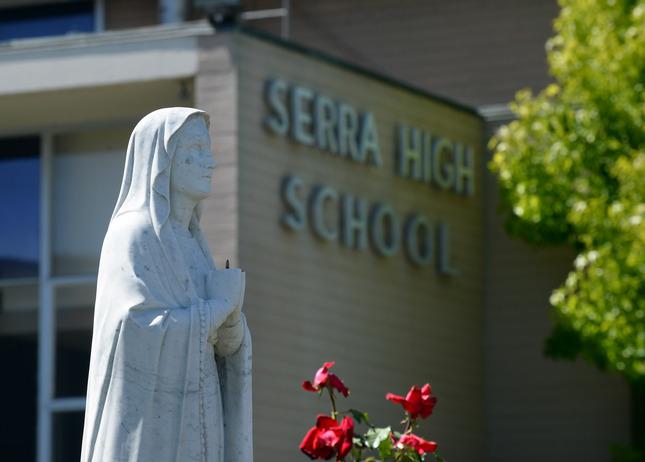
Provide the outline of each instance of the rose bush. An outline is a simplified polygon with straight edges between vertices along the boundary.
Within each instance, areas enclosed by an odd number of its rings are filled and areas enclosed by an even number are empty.
[[[380,461],[407,462],[418,462],[427,461],[431,457],[438,461],[444,461],[437,452],[437,443],[423,438],[413,433],[418,426],[418,418],[425,419],[431,415],[437,402],[430,385],[412,386],[405,397],[390,393],[386,393],[386,399],[402,406],[405,411],[402,431],[395,431],[390,427],[377,427],[371,424],[366,413],[355,409],[339,412],[336,406],[335,391],[347,398],[349,390],[337,375],[328,371],[334,366],[335,362],[326,362],[317,371],[312,381],[302,382],[302,388],[307,391],[322,394],[326,392],[331,401],[331,415],[318,415],[315,425],[305,435],[300,444],[300,450],[311,459],[329,460],[335,457],[336,461],[345,461],[349,458],[355,462],[376,462]],[[355,422],[366,426],[367,430],[362,434],[355,434]],[[341,422],[338,421],[340,414],[345,414]]]

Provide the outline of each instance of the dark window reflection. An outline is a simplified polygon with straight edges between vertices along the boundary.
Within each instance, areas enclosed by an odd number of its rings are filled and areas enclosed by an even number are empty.
[[[80,2],[63,2],[56,4],[32,5],[21,7],[0,9],[0,41],[23,38],[62,35],[74,32],[94,32],[94,2],[90,1]]]
[[[40,164],[39,157],[39,138],[34,136],[28,137],[6,138],[0,139],[0,278],[36,277],[38,273],[39,235]]]
[[[53,440],[52,456],[53,462],[63,462],[76,461],[80,459],[81,448],[84,419],[84,412],[66,412],[54,414],[52,442]]]
[[[37,359],[37,344],[35,336],[10,336],[0,338],[0,362],[3,366],[4,370],[0,385],[0,410],[2,417],[0,421],[0,459],[4,462],[19,462],[35,460],[36,434]]]
[[[91,341],[91,331],[87,330],[59,330],[57,334],[56,350],[55,391],[56,397],[72,397],[85,396],[87,389],[87,383],[89,368]],[[86,311],[92,312],[90,308]]]

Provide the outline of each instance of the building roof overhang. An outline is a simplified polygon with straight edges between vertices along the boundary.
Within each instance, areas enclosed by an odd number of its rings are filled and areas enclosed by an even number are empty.
[[[198,37],[213,34],[215,30],[205,21],[175,25],[165,25],[126,30],[43,38],[13,40],[0,45],[0,96],[57,90],[190,77],[197,73],[199,61]]]

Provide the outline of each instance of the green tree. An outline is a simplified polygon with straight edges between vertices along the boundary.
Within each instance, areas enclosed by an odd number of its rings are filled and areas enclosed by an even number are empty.
[[[645,103],[643,88],[645,83],[645,0],[560,0],[561,11],[555,22],[555,36],[547,42],[548,63],[554,82],[536,96],[527,91],[518,92],[512,107],[517,119],[501,128],[491,141],[490,147],[494,152],[490,167],[499,177],[502,208],[509,232],[535,244],[569,244],[579,253],[565,282],[552,293],[550,300],[557,314],[555,328],[545,345],[550,356],[573,358],[581,355],[603,368],[622,373],[639,393],[641,414],[645,374]],[[643,447],[644,418],[635,419],[639,447]]]

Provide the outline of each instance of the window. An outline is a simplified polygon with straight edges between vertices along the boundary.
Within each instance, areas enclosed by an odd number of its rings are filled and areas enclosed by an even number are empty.
[[[0,41],[23,38],[62,35],[69,33],[90,32],[95,31],[94,1],[83,1],[81,2],[69,2],[27,6],[12,8],[0,9]]]
[[[98,262],[101,245],[119,190],[130,127],[113,126],[72,131],[44,132],[39,136],[18,136],[0,139],[0,359],[11,372],[0,383],[0,408],[12,418],[0,422],[1,462],[32,460],[51,462],[79,460],[91,341],[91,334]]]
[[[96,274],[98,266],[101,247],[119,191],[129,134],[127,130],[120,128],[68,132],[54,135],[54,151],[52,167],[52,181],[51,202],[52,224],[51,228],[52,272],[53,276],[71,276]]]
[[[39,235],[40,171],[39,148],[39,136],[0,139],[0,279],[17,278],[34,278],[38,276]]]
[[[0,408],[13,418],[0,424],[0,445],[2,449],[2,459],[7,461],[33,459],[35,455],[35,436],[33,430],[36,423],[36,404],[33,398],[37,391],[36,369],[37,345],[34,329],[38,292],[37,279],[39,271],[40,163],[40,139],[37,135],[22,137],[0,138],[0,360],[11,370],[0,383]]]

